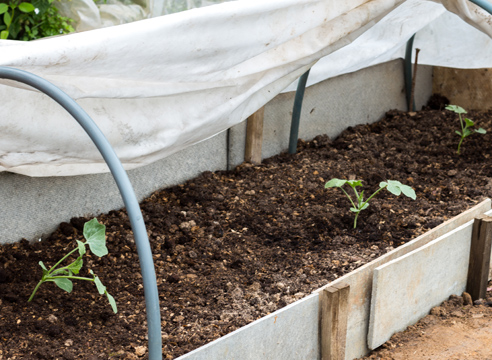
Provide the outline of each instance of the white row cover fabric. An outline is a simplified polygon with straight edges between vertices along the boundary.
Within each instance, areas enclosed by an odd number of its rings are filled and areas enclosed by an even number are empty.
[[[63,1],[57,0],[55,4],[62,14],[75,20],[75,27],[76,31],[82,31],[123,24],[152,17],[164,15],[216,4],[232,0],[99,0],[95,2],[94,0],[77,0]]]
[[[460,67],[491,67],[491,40],[453,15],[445,17],[446,9],[439,3],[422,0],[269,0],[239,0],[126,24],[30,42],[0,41],[0,64],[32,72],[52,82],[78,101],[99,126],[115,149],[126,169],[131,169],[153,162],[214,135],[242,121],[286,88],[317,62],[310,77],[312,83],[402,56],[402,46],[418,30],[416,45],[422,49],[419,63]],[[0,171],[8,171],[32,176],[64,176],[104,172],[109,171],[94,146],[75,121],[56,104],[45,96],[17,83],[3,80],[0,89],[2,115],[0,119]],[[488,23],[489,15],[465,0],[443,1],[445,6],[490,35],[492,27]],[[459,44],[450,26],[458,30],[463,41]],[[460,49],[455,51],[455,56],[446,56],[452,44]],[[474,52],[481,56],[469,57]]]

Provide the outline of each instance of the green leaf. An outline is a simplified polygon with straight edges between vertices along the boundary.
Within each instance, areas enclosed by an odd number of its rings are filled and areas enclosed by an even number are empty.
[[[460,136],[462,136],[462,133],[461,132],[456,130],[455,133],[459,135]]]
[[[383,188],[389,185],[388,184],[388,183],[383,181],[384,182],[380,182],[379,186],[381,187],[379,188]]]
[[[348,180],[347,183],[353,188],[357,187],[358,186],[362,186],[362,181],[360,180]]]
[[[34,11],[35,9],[35,7],[30,3],[24,2],[20,4],[19,3],[18,9],[19,7],[19,10],[25,13],[29,13]]]
[[[385,182],[380,183],[380,186],[383,187],[383,184],[387,184],[387,189],[393,194],[397,196],[399,196],[403,191],[403,194],[415,200],[416,196],[415,192],[410,186],[402,184],[401,182],[394,180],[387,180],[387,183]]]
[[[0,6],[0,14],[2,14],[8,11],[9,8],[7,4],[1,3]]]
[[[83,265],[83,261],[82,257],[78,257],[75,261],[67,266],[67,269],[75,274],[78,274]]]
[[[7,26],[7,27],[11,25],[12,20],[11,16],[9,12],[5,12],[4,15],[4,22]]]
[[[361,204],[363,203],[363,197],[364,191],[362,191],[359,195],[357,201],[358,199],[358,203]]]
[[[464,118],[464,120],[466,124],[467,127],[471,127],[474,126],[475,123],[470,119],[468,118]]]
[[[52,1],[52,0],[47,1],[45,0],[32,0],[31,2],[34,7],[38,9],[39,9],[39,14],[42,14],[50,8]]]
[[[56,278],[53,280],[57,286],[63,290],[67,291],[69,293],[72,291],[73,287],[72,281],[66,278]]]
[[[44,264],[43,261],[39,261],[39,263],[38,263],[42,269],[48,271],[48,270]]]
[[[366,209],[369,205],[369,203],[367,203],[359,210],[361,211]]]
[[[387,187],[386,187],[388,191],[397,196],[399,196],[401,194],[401,190],[399,186],[398,185],[389,183]]]
[[[351,207],[350,210],[351,211],[355,213],[359,213],[360,211],[360,210],[353,207]]]
[[[463,137],[466,137],[472,134],[472,131],[467,128],[465,128],[463,132]]]
[[[43,261],[39,261],[39,263],[38,263],[42,269],[43,275],[43,277],[48,274],[49,271],[48,270],[44,264]]]
[[[343,180],[335,178],[333,178],[325,184],[325,188],[338,187],[342,187],[347,181],[348,180]]]
[[[476,128],[475,132],[481,134],[485,134],[487,133],[485,129],[481,128],[477,129]]]
[[[5,30],[1,31],[0,35],[0,39],[5,40],[3,39],[7,39],[9,35],[9,31]]]
[[[95,218],[85,223],[84,226],[83,234],[86,239],[91,251],[96,255],[100,257],[104,256],[108,254],[108,250],[105,244],[106,243],[105,236],[105,231],[106,227],[98,222],[96,218]]]
[[[70,274],[68,270],[66,269],[56,269],[58,270],[54,270],[51,274],[52,276],[54,275],[58,275],[69,276]]]
[[[111,296],[106,290],[106,295],[111,306],[114,313],[117,313],[117,307],[116,302],[113,296]]]
[[[86,248],[84,243],[78,240],[76,240],[78,245],[78,247],[79,255],[82,256],[86,253]]]
[[[98,291],[101,295],[105,293],[106,289],[106,288],[102,283],[97,275],[94,275],[94,281]]]
[[[403,193],[405,195],[410,198],[414,200],[416,200],[416,194],[414,190],[414,189],[409,186],[405,185],[401,185],[401,190]]]
[[[449,110],[459,114],[466,114],[467,112],[466,110],[459,106],[455,105],[449,105],[444,108],[447,110]]]

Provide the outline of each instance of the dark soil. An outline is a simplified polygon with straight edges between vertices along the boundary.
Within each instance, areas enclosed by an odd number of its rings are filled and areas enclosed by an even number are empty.
[[[208,172],[183,184],[154,193],[141,204],[154,256],[162,311],[163,352],[165,360],[177,357],[305,296],[320,287],[419,235],[492,195],[491,139],[492,113],[473,113],[467,114],[490,133],[484,135],[474,134],[464,141],[462,155],[457,155],[459,120],[455,114],[441,110],[428,110],[415,113],[392,111],[380,122],[348,129],[335,140],[320,136],[309,142],[300,141],[298,154],[282,154],[266,160],[259,166],[243,165],[233,171]],[[81,237],[83,223],[89,219],[75,218],[63,224],[45,241],[33,243],[23,241],[0,247],[0,359],[121,359],[146,358],[146,323],[142,283],[134,241],[125,210],[119,210],[97,216],[106,225],[109,254],[100,259],[93,255],[85,261],[82,277],[92,268],[117,300],[119,312],[114,316],[104,296],[98,294],[94,285],[88,282],[77,282],[71,295],[49,283],[42,286],[31,304],[27,299],[41,276],[40,259],[50,267],[73,247]],[[384,189],[359,216],[358,229],[352,229],[354,215],[349,210],[349,202],[339,189],[325,189],[324,184],[333,177],[363,180],[368,195],[385,179],[398,180],[416,189],[417,200],[392,195]]]

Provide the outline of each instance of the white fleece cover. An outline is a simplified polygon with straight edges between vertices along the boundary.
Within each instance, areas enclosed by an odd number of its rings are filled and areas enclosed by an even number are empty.
[[[492,67],[491,15],[466,0],[452,0],[439,2],[422,0],[238,0],[139,21],[30,42],[0,40],[0,66],[8,66],[28,71],[47,79],[77,100],[106,135],[127,170],[146,165],[214,135],[242,121],[281,92],[295,89],[295,80],[312,66],[308,85],[336,76],[401,57],[407,40],[418,31],[414,45],[421,49],[419,63],[460,68]],[[33,176],[67,176],[109,171],[94,145],[73,118],[46,96],[18,83],[2,80],[0,87],[1,108],[0,125],[0,170]],[[142,16],[151,16],[156,3],[142,1]],[[469,25],[445,9],[458,13]]]

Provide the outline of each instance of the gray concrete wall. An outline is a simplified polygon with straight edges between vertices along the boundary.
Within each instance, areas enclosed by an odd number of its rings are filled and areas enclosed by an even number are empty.
[[[34,178],[3,172],[0,176],[0,197],[2,205],[0,213],[0,243],[14,242],[24,238],[31,240],[46,236],[61,222],[77,216],[97,215],[123,206],[118,190],[110,174],[104,174],[70,177]],[[300,138],[308,140],[320,134],[327,134],[331,137],[335,137],[348,126],[377,121],[390,109],[406,110],[403,74],[403,60],[396,60],[349,74],[340,76],[307,88],[305,94],[299,134]],[[225,132],[153,164],[128,172],[138,198],[142,199],[156,190],[180,183],[207,170],[213,171],[236,166],[243,162],[246,123],[244,122]],[[278,96],[265,106],[263,158],[269,157],[286,150],[288,145],[294,93],[285,93]],[[418,71],[416,90],[416,104],[419,109],[432,94],[432,67],[421,66]]]
[[[38,239],[52,232],[60,222],[69,221],[72,217],[97,215],[123,206],[122,198],[111,174],[102,174],[66,177],[33,178],[12,173],[2,172],[0,176],[0,199],[2,199],[2,209],[0,213],[0,243],[14,242],[24,238],[29,240]],[[138,199],[142,199],[158,189],[183,182],[188,179],[195,177],[204,171],[213,171],[227,168],[227,133],[223,132],[212,138],[150,165],[129,171],[128,174]]]
[[[382,64],[353,73],[340,76],[306,88],[302,109],[299,133],[299,138],[309,140],[320,134],[326,134],[333,138],[337,137],[346,127],[367,123],[372,123],[382,118],[387,111],[393,109],[406,110],[407,106],[404,88],[403,60],[396,60],[388,63]],[[279,95],[265,106],[264,125],[264,139],[261,157],[266,158],[287,150],[289,144],[290,124],[295,93],[291,92]],[[420,66],[418,70],[415,88],[415,101],[417,110],[427,103],[432,93],[432,66]],[[243,160],[245,140],[246,121],[230,129],[231,145],[230,161],[233,166],[240,164]]]

